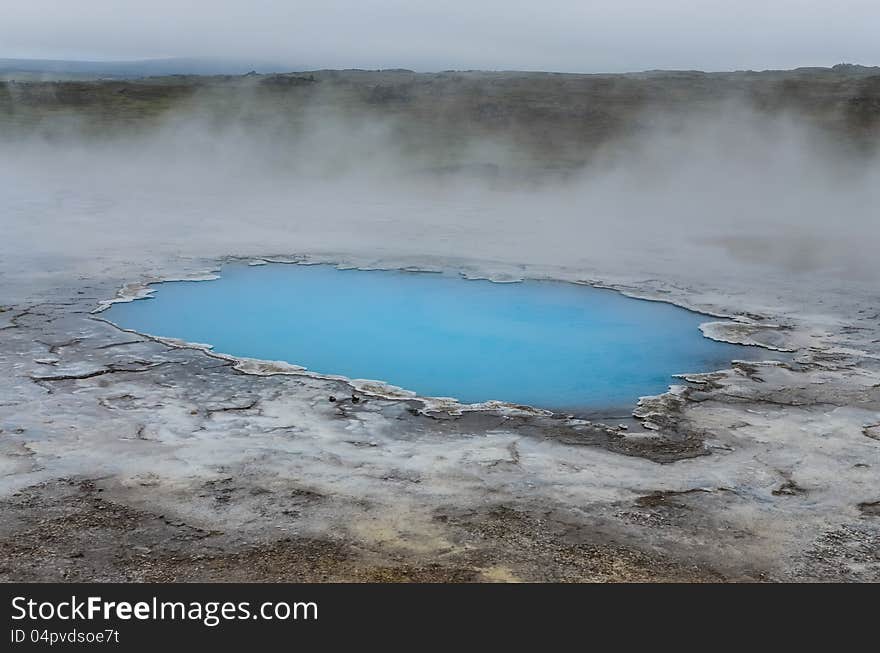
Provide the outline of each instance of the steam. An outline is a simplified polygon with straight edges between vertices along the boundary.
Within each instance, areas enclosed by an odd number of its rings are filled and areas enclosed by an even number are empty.
[[[340,104],[335,97],[317,94],[309,102],[269,104],[241,89],[233,99],[207,91],[151,126],[101,132],[76,115],[56,115],[25,131],[7,130],[0,142],[0,272],[9,279],[50,269],[69,278],[125,264],[135,270],[170,258],[334,252],[383,256],[436,256],[571,266],[584,270],[637,273],[683,279],[728,278],[781,279],[807,287],[818,279],[840,284],[874,282],[880,277],[880,259],[873,250],[880,239],[880,163],[875,155],[853,150],[796,114],[770,115],[741,102],[724,101],[686,114],[663,115],[647,110],[634,125],[595,147],[573,144],[549,148],[525,125],[514,124],[455,140],[399,116],[387,117]]]

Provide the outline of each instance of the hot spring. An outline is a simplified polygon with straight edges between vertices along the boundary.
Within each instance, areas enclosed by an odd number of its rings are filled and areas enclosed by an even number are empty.
[[[664,393],[676,374],[707,371],[727,367],[733,359],[768,358],[765,350],[716,342],[703,336],[698,325],[712,318],[668,304],[629,298],[615,291],[562,282],[529,280],[510,284],[468,279],[450,274],[398,271],[340,270],[332,266],[280,264],[255,266],[225,265],[218,280],[203,282],[165,282],[150,299],[112,305],[104,315],[121,327],[148,334],[213,345],[215,351],[237,357],[285,361],[322,374],[383,381],[428,397],[453,397],[465,404],[495,400],[581,414],[630,410],[640,396]]]

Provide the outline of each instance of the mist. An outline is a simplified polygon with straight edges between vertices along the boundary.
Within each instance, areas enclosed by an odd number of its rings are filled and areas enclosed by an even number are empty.
[[[547,156],[528,129],[519,126],[456,142],[398,119],[335,107],[334,98],[322,94],[295,106],[267,105],[245,88],[219,106],[216,95],[199,95],[148,127],[96,135],[75,114],[58,115],[27,132],[7,132],[0,145],[0,214],[3,226],[0,255],[7,280],[30,267],[76,276],[126,264],[134,275],[172,259],[331,253],[383,259],[402,257],[500,261],[517,264],[566,266],[599,274],[638,273],[674,279],[776,278],[808,288],[818,278],[842,285],[877,281],[880,270],[874,247],[880,236],[880,161],[873,150],[849,148],[792,111],[768,115],[741,99],[727,99],[682,114],[645,109],[633,128],[590,148],[568,150],[566,167],[547,166]]]

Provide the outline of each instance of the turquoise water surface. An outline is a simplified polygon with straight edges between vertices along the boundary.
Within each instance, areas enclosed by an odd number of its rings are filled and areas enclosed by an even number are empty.
[[[328,265],[273,264],[263,266],[225,265],[218,280],[203,282],[170,282],[157,285],[155,298],[113,305],[104,315],[119,326],[145,333],[214,345],[215,351],[242,357],[287,361],[318,373],[384,381],[426,396],[453,397],[465,403],[496,400],[579,413],[630,409],[640,396],[664,393],[676,373],[708,371],[728,366],[731,360],[765,358],[763,350],[715,342],[702,336],[697,326],[710,318],[668,304],[631,299],[616,292],[562,282],[534,281],[501,284],[444,274],[391,271],[340,270]]]

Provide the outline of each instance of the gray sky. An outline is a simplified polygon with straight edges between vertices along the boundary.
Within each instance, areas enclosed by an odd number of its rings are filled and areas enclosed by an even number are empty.
[[[87,59],[124,59],[201,56],[280,62],[293,68],[404,67],[420,70],[465,69],[528,69],[581,72],[618,71],[664,68],[716,70],[783,68],[844,62],[880,64],[880,0],[551,0],[526,2],[507,0],[1,0],[0,57]]]

